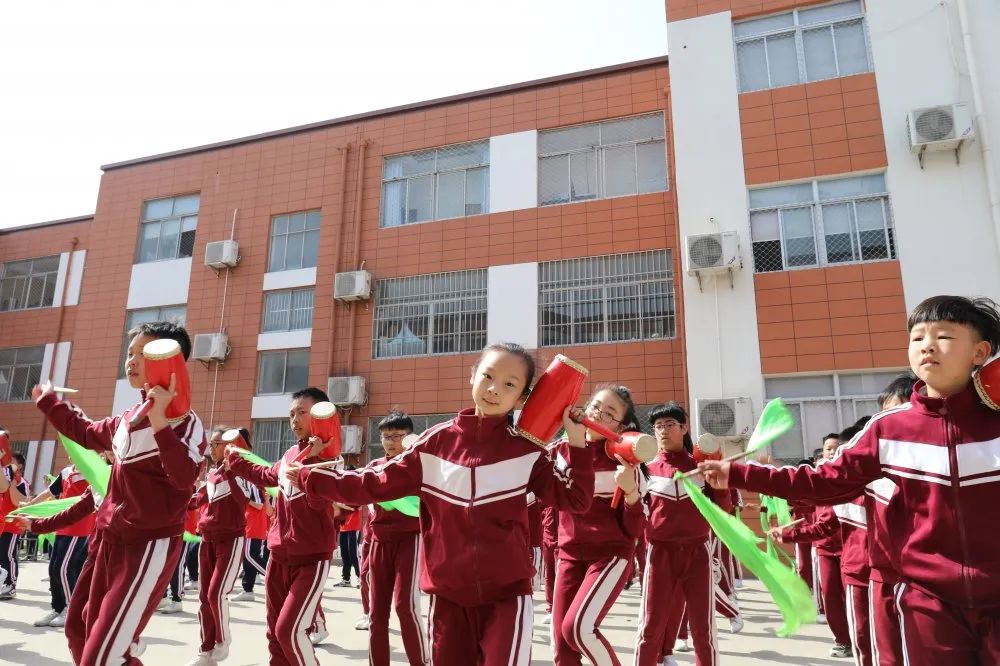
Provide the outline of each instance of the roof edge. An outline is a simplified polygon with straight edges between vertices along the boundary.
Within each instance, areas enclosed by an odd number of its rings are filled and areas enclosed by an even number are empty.
[[[84,215],[34,223],[12,227],[0,228],[0,235],[22,231],[34,230],[39,228],[52,226],[90,221],[94,220],[95,214]]]

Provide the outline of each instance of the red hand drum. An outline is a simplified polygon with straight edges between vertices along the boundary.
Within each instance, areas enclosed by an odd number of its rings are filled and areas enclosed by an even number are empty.
[[[973,374],[974,385],[983,403],[992,409],[1000,411],[1000,352],[989,360]]]
[[[340,456],[342,447],[342,436],[340,419],[335,405],[330,402],[315,403],[310,409],[311,421],[310,431],[312,436],[318,437],[324,442],[331,443],[319,453],[319,457],[326,459],[333,459]]]
[[[617,460],[615,456],[619,456],[630,465],[638,465],[642,463],[648,463],[656,457],[658,448],[655,438],[650,435],[634,431],[621,433],[618,440],[607,439],[605,445],[605,453],[613,460]],[[614,509],[619,505],[624,494],[620,487],[616,487],[611,505]]]
[[[8,433],[4,430],[0,430],[0,467],[4,467],[8,466],[13,462],[12,453],[12,449]]]
[[[185,360],[179,343],[175,339],[161,338],[150,342],[145,345],[142,352],[147,384],[151,387],[156,386],[169,388],[172,374],[176,376],[175,396],[165,410],[168,423],[174,424],[183,420],[190,410],[191,397],[189,377]],[[130,419],[129,425],[133,427],[139,424],[146,416],[154,404],[152,399],[147,399],[136,413]]]
[[[694,448],[693,456],[696,462],[700,462],[710,460],[721,460],[722,456],[719,440],[715,436],[705,433],[699,440]]]
[[[246,450],[251,450],[251,447],[242,435],[239,429],[231,429],[225,431],[221,436],[222,441],[227,445],[233,445]]]

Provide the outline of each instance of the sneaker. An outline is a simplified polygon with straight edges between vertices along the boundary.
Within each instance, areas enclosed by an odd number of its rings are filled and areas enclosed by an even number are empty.
[[[156,611],[162,611],[167,605],[170,601],[170,598],[165,596],[161,599],[156,608]]]
[[[165,614],[173,614],[183,612],[182,601],[177,601],[169,600],[160,611]]]
[[[214,648],[211,652],[211,657],[215,662],[219,662],[224,660],[228,657],[229,653],[229,646],[225,644],[216,644]]]
[[[137,641],[131,644],[130,652],[131,656],[137,658],[141,656],[144,652],[146,648],[146,643],[144,639],[140,637]]]
[[[674,651],[681,652],[690,652],[692,649],[689,643],[688,639],[677,639],[674,646]]]
[[[831,648],[830,655],[832,657],[845,658],[849,658],[853,656],[851,645],[836,644]]]
[[[33,626],[37,627],[41,627],[50,626],[50,623],[57,618],[61,614],[55,610],[49,612],[34,622]]]
[[[362,615],[360,619],[356,622],[355,627],[356,630],[368,630],[370,626],[370,618],[366,615]]]
[[[661,666],[679,666],[679,664],[675,658],[671,655],[667,655],[669,656],[664,657],[661,663]]]
[[[187,662],[186,666],[214,666],[216,662],[212,657],[212,652],[200,652],[197,656],[188,662]]]
[[[741,615],[737,615],[736,617],[730,619],[731,633],[736,634],[740,633],[744,627],[744,622]]]
[[[255,601],[255,593],[252,591],[243,591],[231,598],[231,601],[246,601],[251,602]]]
[[[66,623],[66,613],[64,610],[49,622],[49,626],[54,627],[64,627]]]
[[[337,582],[332,586],[335,587],[349,587],[350,585],[350,581],[348,580],[342,580]]]
[[[198,589],[198,580],[189,580],[185,583],[184,588],[186,590],[194,590]]]
[[[541,623],[543,625],[551,625],[552,619],[552,614],[550,613],[546,613]]]
[[[319,645],[329,636],[329,632],[324,629],[313,633],[309,634],[309,639],[312,645]]]
[[[734,587],[737,589],[743,588],[744,584],[742,579],[736,579],[734,583]]]
[[[827,620],[825,614],[821,613],[818,613],[817,616],[816,623],[819,624],[827,624]]]
[[[13,586],[8,584],[0,587],[0,600],[7,600],[12,599],[16,597],[16,591]]]
[[[361,587],[361,582],[362,581],[358,580],[355,586],[358,589],[362,588]]]

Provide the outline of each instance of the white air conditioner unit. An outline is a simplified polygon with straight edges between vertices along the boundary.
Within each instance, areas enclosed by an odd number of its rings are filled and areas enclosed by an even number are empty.
[[[339,406],[356,405],[360,405],[364,404],[366,400],[365,381],[363,377],[359,376],[351,376],[349,377],[329,377],[327,387],[328,396],[331,402]]]
[[[696,275],[720,273],[742,268],[742,262],[738,234],[734,230],[724,232],[687,236],[685,240],[686,250],[687,272],[691,275]]]
[[[972,113],[967,104],[959,103],[921,108],[910,111],[907,117],[907,127],[912,152],[919,154],[928,152],[960,149],[961,143],[974,137],[975,133]]]
[[[346,301],[365,300],[369,299],[371,288],[371,276],[369,272],[365,271],[354,271],[350,272],[340,273],[335,274],[334,297],[337,300]]]
[[[742,439],[749,438],[754,428],[753,412],[750,398],[744,397],[735,398],[703,399],[696,399],[697,435],[696,440],[706,433],[725,440]]]
[[[346,425],[341,427],[342,443],[342,454],[360,454],[362,445],[362,427],[357,425]]]
[[[228,335],[225,333],[209,333],[207,334],[196,334],[193,341],[192,358],[201,361],[224,361],[229,354]]]
[[[228,267],[235,267],[239,260],[239,253],[238,243],[234,240],[225,240],[207,243],[205,255],[205,265],[215,269],[220,269]]]

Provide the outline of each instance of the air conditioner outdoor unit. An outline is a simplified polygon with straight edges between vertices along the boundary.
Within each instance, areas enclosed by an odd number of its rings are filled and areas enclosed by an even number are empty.
[[[228,267],[235,267],[239,260],[239,253],[238,243],[234,240],[225,240],[207,243],[205,255],[205,265],[215,269],[220,269]]]
[[[742,268],[742,264],[738,234],[734,230],[725,232],[686,236],[685,241],[686,246],[687,272],[691,275],[696,275],[720,273]]]
[[[735,398],[703,399],[696,399],[697,431],[697,437],[707,434],[726,440],[749,438],[754,426],[753,412],[750,398],[744,397]]]
[[[359,376],[351,376],[349,377],[328,377],[327,391],[330,402],[340,406],[361,405],[366,402],[365,381],[363,377]]]
[[[207,334],[195,334],[193,342],[193,348],[191,356],[196,360],[205,361],[224,361],[229,353],[228,336],[226,333],[209,333]]]
[[[342,454],[357,454],[361,452],[362,442],[362,427],[357,425],[346,425],[341,427],[342,443]]]
[[[916,109],[909,112],[907,119],[907,126],[912,152],[919,154],[931,151],[958,150],[963,142],[975,136],[973,116],[967,104],[957,103]]]
[[[366,300],[370,298],[371,284],[371,274],[364,270],[340,273],[335,274],[334,297],[337,300],[345,301]]]

